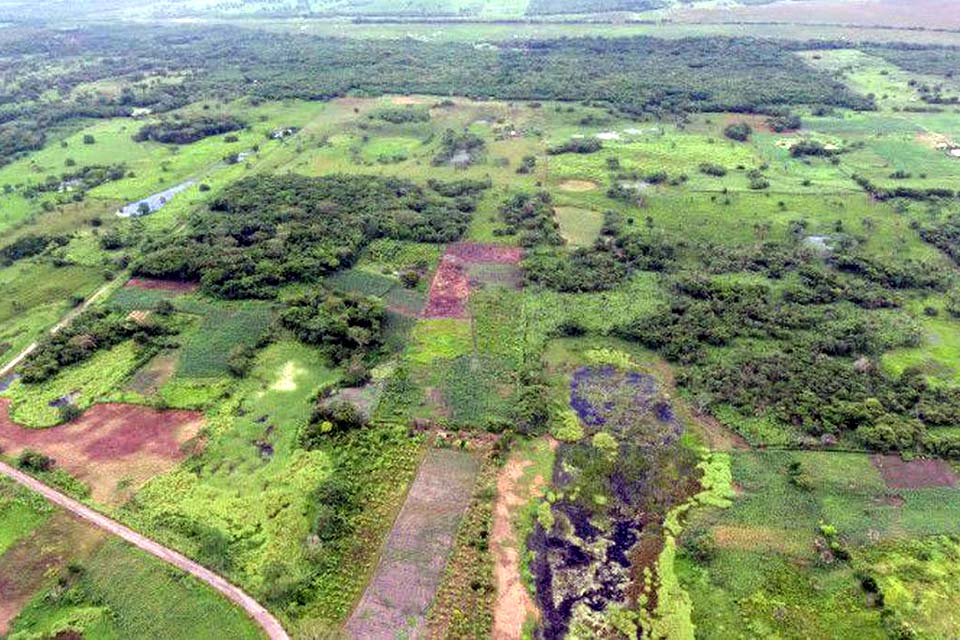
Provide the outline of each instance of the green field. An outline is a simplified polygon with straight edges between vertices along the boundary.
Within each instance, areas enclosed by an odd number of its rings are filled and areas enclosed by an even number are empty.
[[[957,635],[960,424],[960,123],[954,49],[927,49],[920,42],[957,43],[956,32],[918,29],[683,22],[695,10],[747,12],[751,7],[612,0],[590,5],[568,0],[336,1],[202,5],[189,0],[150,7],[76,10],[117,24],[37,26],[37,43],[19,26],[0,29],[18,70],[0,81],[0,286],[0,364],[36,340],[108,281],[116,286],[64,335],[57,360],[42,348],[26,363],[51,367],[42,381],[9,380],[10,417],[28,428],[48,428],[101,401],[198,411],[205,422],[182,459],[106,510],[115,518],[221,574],[271,610],[295,639],[337,638],[379,565],[381,550],[408,532],[391,530],[429,446],[461,448],[484,460],[470,505],[459,530],[432,611],[409,611],[409,625],[422,619],[431,638],[487,638],[497,617],[492,535],[513,532],[517,576],[540,615],[503,637],[940,639]],[[256,638],[260,631],[215,593],[115,540],[50,569],[12,626],[10,638]],[[29,543],[52,511],[14,487],[0,482],[0,554]],[[118,218],[116,209],[187,181],[192,183],[149,216]],[[111,179],[81,190],[71,175],[119,164]],[[878,467],[900,456],[916,475],[899,487]],[[143,37],[133,51],[122,29],[134,23]],[[128,276],[169,281],[123,287]],[[496,495],[514,484],[504,516]]]

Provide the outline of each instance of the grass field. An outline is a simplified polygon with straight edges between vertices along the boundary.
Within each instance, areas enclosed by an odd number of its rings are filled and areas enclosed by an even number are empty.
[[[115,540],[106,543],[74,571],[63,570],[63,584],[44,591],[32,601],[14,622],[13,631],[8,637],[22,639],[76,633],[91,638],[128,638],[161,635],[167,638],[263,638],[261,630],[238,609],[229,604],[210,588],[173,569],[156,559]]]
[[[682,540],[684,552],[678,563],[681,581],[694,600],[694,622],[703,637],[726,637],[736,628],[746,629],[751,638],[777,633],[780,637],[806,637],[809,632],[825,638],[886,637],[879,607],[869,605],[856,574],[857,569],[891,575],[901,545],[912,545],[904,541],[924,536],[957,534],[954,509],[956,490],[931,488],[899,492],[893,500],[880,475],[865,454],[799,453],[738,453],[733,456],[733,478],[739,494],[731,508],[718,512],[707,510],[694,513]],[[835,559],[824,560],[817,546],[822,524],[834,526],[854,559],[850,563]],[[887,556],[889,565],[878,559]]]

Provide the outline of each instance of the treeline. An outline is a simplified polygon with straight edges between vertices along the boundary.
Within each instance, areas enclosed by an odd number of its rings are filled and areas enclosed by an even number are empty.
[[[65,235],[36,234],[37,235],[25,235],[0,249],[0,266],[8,266],[19,260],[39,255],[52,246],[56,247],[65,246],[71,239]]]
[[[882,201],[900,198],[912,200],[931,200],[943,198],[954,198],[958,196],[958,192],[952,189],[941,187],[924,188],[901,186],[890,188],[880,187],[862,175],[854,174],[851,178],[875,199]]]
[[[83,362],[100,350],[107,349],[131,338],[143,347],[159,348],[163,338],[176,333],[176,329],[164,319],[166,311],[154,313],[152,318],[141,322],[128,318],[123,314],[101,309],[94,309],[85,312],[67,327],[45,338],[19,369],[21,379],[28,384],[42,382],[56,375],[62,368]]]
[[[596,13],[622,11],[629,11],[640,12],[653,10],[669,6],[670,3],[665,0],[531,0],[526,11],[527,15],[573,14]]]
[[[161,27],[141,25],[135,30],[110,25],[66,30],[7,28],[0,43],[8,58],[0,62],[0,86],[10,87],[0,92],[0,162],[42,145],[49,127],[73,119],[131,115],[135,108],[149,108],[157,114],[202,98],[229,99],[240,97],[321,100],[351,94],[417,93],[508,99],[594,100],[633,115],[686,111],[772,112],[776,107],[807,104],[869,109],[873,103],[824,74],[797,64],[791,45],[744,38],[697,38],[662,40],[646,37],[609,39],[585,38],[518,42],[505,49],[474,49],[471,44],[450,42],[346,40],[225,27]],[[117,96],[73,91],[76,86],[108,78],[128,83]],[[178,83],[151,81],[178,73]],[[49,90],[60,92],[61,100],[43,99]]]
[[[294,282],[313,282],[332,272],[350,266],[365,243],[380,237],[438,243],[455,241],[463,235],[485,182],[435,183],[429,190],[403,179],[356,175],[338,175],[315,178],[291,174],[279,176],[249,176],[227,187],[210,204],[209,210],[193,214],[186,236],[145,247],[145,255],[133,266],[138,275],[200,282],[206,293],[225,298],[273,298],[279,286]]]
[[[207,137],[237,131],[245,127],[244,123],[229,115],[205,116],[179,120],[166,120],[156,123],[143,126],[132,138],[139,143],[150,140],[166,144],[189,144]]]

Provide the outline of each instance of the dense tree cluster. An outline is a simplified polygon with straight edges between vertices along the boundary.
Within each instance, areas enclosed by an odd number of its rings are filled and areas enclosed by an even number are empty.
[[[352,93],[419,93],[526,100],[596,100],[631,114],[695,111],[773,112],[780,107],[804,103],[872,109],[872,100],[856,95],[826,75],[798,64],[787,44],[743,38],[696,38],[665,40],[643,37],[618,39],[590,38],[518,42],[512,48],[475,50],[469,43],[441,43],[404,40],[349,40],[225,27],[138,27],[101,25],[64,31],[28,28],[4,29],[0,47],[8,55],[0,64],[0,78],[30,80],[4,83],[0,95],[0,164],[22,152],[42,147],[49,127],[74,119],[129,116],[142,107],[159,114],[203,98],[228,98],[250,95],[265,99],[327,99]],[[74,89],[109,77],[126,82],[118,96]],[[147,135],[180,140],[196,135],[158,129]],[[182,82],[152,82],[169,74],[180,74]],[[796,45],[826,48],[848,44],[820,42]],[[63,97],[58,100],[43,99],[51,90]],[[57,74],[41,73],[55,67]]]
[[[42,382],[57,374],[62,368],[85,361],[99,350],[109,348],[125,340],[132,339],[145,346],[156,345],[157,341],[175,332],[168,323],[156,318],[141,323],[122,314],[111,312],[105,309],[94,309],[85,312],[67,327],[45,338],[20,368],[21,379],[27,383]]]
[[[440,147],[432,162],[436,167],[450,163],[461,165],[472,164],[485,149],[485,141],[478,135],[468,132],[456,132],[451,129],[447,129],[442,136]]]
[[[620,283],[630,274],[638,270],[662,271],[667,269],[676,256],[676,246],[659,234],[647,233],[633,233],[623,236],[601,236],[593,248],[582,248],[569,252],[542,249],[531,254],[523,262],[526,281],[564,292],[579,292],[608,290]]]
[[[18,260],[39,255],[52,246],[65,246],[69,241],[69,237],[62,235],[31,234],[22,236],[0,249],[0,265],[7,266]]]
[[[246,178],[224,189],[210,204],[210,209],[193,214],[187,235],[146,249],[145,255],[134,267],[139,275],[199,281],[206,292],[225,298],[272,298],[281,284],[314,280],[351,264],[362,247],[371,240],[380,237],[438,243],[459,240],[469,221],[479,184],[468,184],[452,190],[464,194],[450,199],[406,180],[363,175],[339,175],[314,178],[290,174],[281,176],[258,176]],[[444,190],[441,182],[434,185]]]
[[[495,235],[516,236],[521,246],[528,247],[539,245],[564,245],[565,241],[560,231],[555,215],[552,198],[546,191],[535,194],[522,193],[512,196],[500,207],[499,212],[505,226],[494,231]]]
[[[379,119],[394,124],[398,124],[422,122],[428,122],[430,119],[430,113],[428,109],[414,106],[407,106],[403,107],[386,107],[378,109],[369,115],[369,119]]]
[[[550,155],[558,155],[567,153],[586,154],[594,153],[602,149],[602,143],[599,139],[590,137],[591,138],[571,138],[570,140],[548,148],[546,152]]]
[[[319,346],[336,362],[342,362],[377,349],[382,345],[384,324],[387,312],[379,299],[354,293],[336,294],[321,288],[290,300],[287,307],[281,315],[281,324],[294,333],[298,339],[305,343]]]
[[[246,125],[228,114],[215,117],[209,116],[192,118],[179,120],[175,119],[164,120],[158,123],[144,125],[132,138],[136,141],[141,142],[150,140],[166,144],[189,144],[210,136],[218,135],[242,129]]]
[[[821,142],[814,140],[801,140],[793,145],[790,149],[791,156],[796,158],[808,156],[821,157],[830,157],[838,155],[841,151],[840,149],[831,147]]]
[[[748,140],[753,131],[752,127],[748,123],[740,121],[742,122],[733,123],[724,128],[724,135],[728,138],[737,141],[744,142]]]

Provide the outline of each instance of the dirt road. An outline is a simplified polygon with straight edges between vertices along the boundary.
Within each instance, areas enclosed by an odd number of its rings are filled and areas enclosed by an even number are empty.
[[[129,278],[128,274],[124,274],[119,277],[111,281],[104,285],[80,305],[72,309],[56,324],[49,331],[50,334],[55,334],[67,326],[77,317],[103,296],[108,291],[119,283]],[[29,345],[12,360],[0,369],[0,379],[2,379],[14,371],[14,369],[38,347],[38,343],[34,342]]]
[[[251,597],[225,579],[179,553],[147,538],[119,523],[48,486],[28,475],[0,461],[0,474],[38,493],[50,502],[141,549],[195,577],[218,591],[231,601],[245,610],[250,617],[257,622],[271,640],[289,640],[289,637],[277,619]]]

